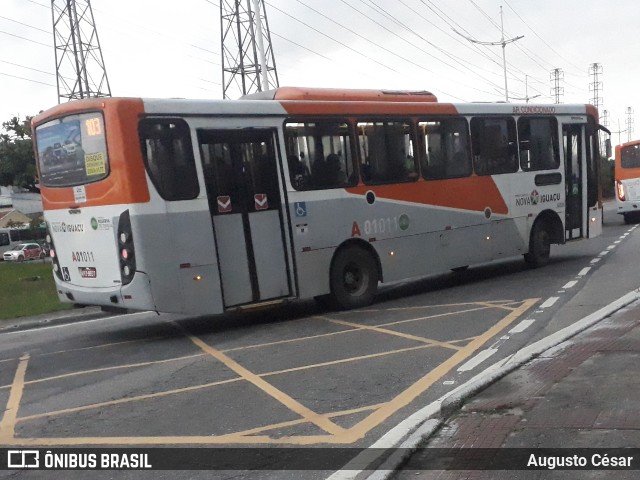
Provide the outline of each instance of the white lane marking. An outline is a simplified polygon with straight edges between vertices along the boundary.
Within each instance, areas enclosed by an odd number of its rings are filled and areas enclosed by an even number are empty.
[[[622,242],[619,240],[618,240],[613,243],[616,245]]]
[[[595,258],[593,259],[592,259],[590,263],[593,264],[597,263],[602,259],[600,258]]]
[[[458,372],[463,372],[471,370],[498,351],[498,348],[489,348],[480,352],[471,359],[457,369]]]
[[[600,252],[599,256],[604,256],[608,254],[610,252],[607,250]]]
[[[578,276],[584,276],[588,274],[588,273],[591,269],[591,267],[587,267],[583,269],[578,273]]]
[[[534,323],[535,319],[528,319],[522,321],[507,333],[511,333],[509,334],[521,333]]]
[[[540,304],[540,308],[546,308],[550,307],[556,303],[559,298],[560,297],[549,297],[541,306]]]
[[[615,248],[615,245],[609,245],[607,248],[607,250],[611,250]]]
[[[564,289],[569,289],[576,285],[578,282],[574,280],[569,282],[562,287]]]

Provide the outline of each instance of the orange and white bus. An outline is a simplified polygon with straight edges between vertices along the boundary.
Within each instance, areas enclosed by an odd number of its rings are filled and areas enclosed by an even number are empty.
[[[282,88],[234,100],[87,99],[59,105],[34,118],[35,145],[58,294],[63,302],[191,314],[210,314],[297,299],[329,295],[343,308],[361,307],[373,301],[379,282],[391,282],[459,269],[474,264],[523,254],[529,265],[544,265],[549,259],[550,245],[599,235],[603,224],[599,184],[597,111],[590,105],[442,104],[430,93],[319,89]]]
[[[615,177],[617,208],[617,212],[624,217],[625,223],[630,223],[640,221],[640,139],[615,146]]]

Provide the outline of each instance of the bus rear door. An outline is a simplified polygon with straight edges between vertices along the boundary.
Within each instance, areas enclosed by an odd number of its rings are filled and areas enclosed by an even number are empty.
[[[276,131],[268,129],[234,130],[211,130],[199,129],[198,134],[204,175],[212,218],[220,271],[223,298],[225,309],[291,296],[291,278],[286,247],[286,232],[277,169]]]

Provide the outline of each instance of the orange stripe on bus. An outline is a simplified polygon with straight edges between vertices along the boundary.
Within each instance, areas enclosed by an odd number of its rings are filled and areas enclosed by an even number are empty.
[[[346,101],[342,102],[300,101],[281,100],[280,103],[287,112],[292,115],[336,115],[344,118],[353,115],[366,115],[372,118],[381,115],[401,115],[405,117],[435,115],[459,115],[453,104],[433,103],[425,102],[421,103],[391,102],[370,102]]]
[[[87,200],[80,205],[76,204],[72,187],[58,188],[41,187],[43,206],[45,210],[66,209],[72,206],[85,207],[148,202],[150,198],[137,131],[138,121],[144,110],[143,103],[141,99],[90,99],[58,105],[35,118],[34,122],[35,126],[61,116],[92,111],[103,111],[104,117],[110,173],[106,179],[85,185]]]
[[[474,176],[465,178],[430,181],[421,181],[393,185],[367,186],[363,185],[347,189],[350,194],[364,195],[369,191],[373,191],[377,198],[450,208],[482,212],[488,207],[496,214],[508,214],[508,208],[494,180],[489,176]]]

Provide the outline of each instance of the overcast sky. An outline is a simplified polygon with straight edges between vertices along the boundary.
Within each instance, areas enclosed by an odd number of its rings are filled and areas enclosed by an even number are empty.
[[[495,42],[500,40],[500,5],[504,12],[505,38],[525,37],[506,47],[509,95],[514,102],[525,97],[525,77],[532,102],[553,103],[551,71],[559,67],[564,73],[562,103],[588,103],[593,99],[589,66],[598,62],[602,68],[600,83],[601,111],[608,110],[610,130],[626,130],[627,106],[640,114],[640,90],[637,85],[640,74],[640,38],[636,32],[640,21],[640,9],[636,0],[599,1],[585,0],[265,0],[280,86],[303,86],[430,90],[442,101],[503,101],[505,97],[501,46],[476,46],[452,29],[478,41]],[[91,0],[111,90],[113,96],[207,98],[221,98],[220,13],[219,0]],[[58,103],[53,42],[51,6],[49,0],[0,0],[0,122],[16,115],[29,116]],[[632,136],[640,137],[640,123]],[[626,142],[626,131],[619,135]],[[615,132],[612,143],[619,142]]]

